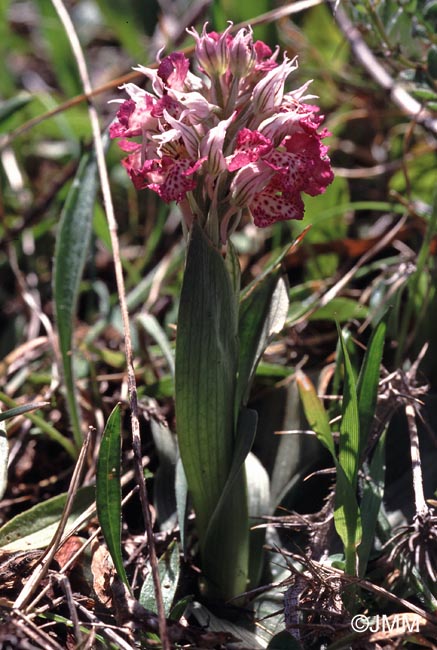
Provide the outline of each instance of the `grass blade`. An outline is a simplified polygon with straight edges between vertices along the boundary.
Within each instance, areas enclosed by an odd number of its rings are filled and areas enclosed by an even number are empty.
[[[55,311],[67,398],[68,409],[76,448],[80,448],[82,440],[79,409],[77,401],[73,364],[72,349],[73,328],[80,285],[89,245],[92,229],[93,209],[98,185],[96,160],[94,156],[86,155],[82,160],[66,201],[61,217],[56,241],[53,274],[53,289],[55,305]]]
[[[97,513],[102,532],[118,574],[120,578],[125,584],[129,585],[123,563],[121,548],[121,490],[120,477],[121,455],[121,423],[120,406],[118,403],[111,413],[106,424],[101,443],[96,474],[96,501]]]

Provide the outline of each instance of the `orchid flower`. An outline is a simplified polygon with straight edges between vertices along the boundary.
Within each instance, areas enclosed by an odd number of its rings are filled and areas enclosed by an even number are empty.
[[[239,222],[233,216],[249,209],[257,226],[266,227],[278,221],[303,218],[304,208],[301,194],[318,195],[334,180],[326,147],[321,141],[330,134],[320,127],[322,120],[317,106],[304,103],[309,82],[299,88],[286,92],[285,85],[298,63],[286,56],[278,63],[278,48],[274,53],[264,42],[254,42],[251,28],[241,29],[232,37],[232,24],[221,34],[207,31],[206,24],[200,35],[194,28],[188,31],[195,38],[194,73],[189,70],[189,60],[179,51],[161,59],[156,70],[140,66],[136,68],[150,80],[153,93],[132,84],[123,87],[129,96],[121,105],[110,129],[111,138],[120,138],[119,146],[128,153],[123,164],[137,189],[148,188],[158,193],[164,201],[180,202],[188,228],[195,219],[203,226],[211,219],[219,219],[215,229],[223,244]]]

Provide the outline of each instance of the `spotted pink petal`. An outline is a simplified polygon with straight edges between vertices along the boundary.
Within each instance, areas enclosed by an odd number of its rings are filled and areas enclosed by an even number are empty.
[[[303,218],[304,210],[304,205],[299,193],[289,193],[279,194],[274,184],[264,189],[264,191],[256,195],[249,207],[253,217],[255,225],[259,227],[267,227],[279,221],[290,220],[299,220]]]
[[[192,191],[196,186],[196,181],[193,177],[193,162],[187,159],[177,160],[165,156],[161,159],[145,161],[142,171],[153,181],[146,186],[155,191],[165,202],[180,201],[184,199],[188,191]]]

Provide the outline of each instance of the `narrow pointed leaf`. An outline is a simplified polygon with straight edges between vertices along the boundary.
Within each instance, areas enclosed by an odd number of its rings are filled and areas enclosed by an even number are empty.
[[[111,413],[106,424],[100,447],[96,473],[96,499],[97,513],[103,536],[110,552],[114,565],[121,580],[128,586],[128,581],[123,563],[121,547],[121,487],[120,478],[121,456],[121,422],[120,407],[118,403]]]
[[[25,404],[12,408],[0,413],[0,422],[32,411],[40,408],[50,403],[48,402],[30,402],[32,403]]]
[[[356,384],[353,370],[347,348],[340,329],[338,329],[342,349],[344,364],[344,383],[341,426],[340,424],[339,462],[352,487],[356,488],[359,465],[360,438],[358,404]]]
[[[358,401],[360,424],[360,459],[365,448],[370,432],[375,413],[377,398],[381,363],[384,345],[386,329],[386,325],[384,321],[380,321],[375,329],[369,342],[368,346],[359,375],[357,387]]]
[[[89,245],[92,229],[93,210],[98,185],[96,160],[94,156],[86,155],[82,160],[68,195],[66,203],[61,215],[55,249],[53,276],[53,289],[55,305],[55,311],[67,398],[70,420],[76,445],[79,449],[82,440],[79,410],[77,400],[72,356],[73,336],[73,328],[80,285]]]
[[[311,427],[320,441],[330,452],[334,460],[336,460],[335,448],[330,425],[328,415],[322,403],[317,394],[314,386],[308,377],[299,369],[296,373],[296,381],[306,417]]]

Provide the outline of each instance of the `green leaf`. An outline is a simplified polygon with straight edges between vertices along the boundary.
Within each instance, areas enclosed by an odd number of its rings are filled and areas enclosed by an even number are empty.
[[[384,494],[385,480],[385,450],[386,432],[384,432],[377,443],[368,472],[365,472],[362,490],[362,496],[360,506],[363,532],[362,537],[362,541],[359,548],[359,553],[360,569],[359,574],[362,578],[365,574],[368,561],[373,544],[378,516]]]
[[[136,321],[156,342],[160,348],[167,362],[171,374],[174,378],[174,355],[170,345],[169,341],[165,332],[160,325],[155,317],[149,313],[142,313],[137,316]]]
[[[152,435],[159,458],[159,465],[154,477],[154,502],[161,530],[170,530],[174,528],[176,511],[175,482],[177,455],[177,444],[175,438],[167,425],[151,417],[150,423]]]
[[[347,571],[353,575],[357,572],[357,565],[356,550],[361,538],[361,526],[355,489],[336,455],[334,443],[327,413],[319,399],[312,383],[301,370],[295,374],[306,418],[319,439],[330,452],[336,468],[336,491],[334,519],[337,532],[343,542],[347,564]],[[345,450],[342,455],[345,456]]]
[[[324,408],[322,403],[317,394],[313,384],[305,374],[301,371],[297,369],[296,376],[296,381],[306,417],[311,427],[320,441],[329,451],[336,462],[336,456],[334,443],[329,422],[328,414]]]
[[[121,458],[121,424],[120,405],[116,404],[107,421],[101,442],[96,472],[96,504],[99,523],[110,554],[119,577],[125,584],[129,585],[123,562],[121,544],[121,485],[120,480]]]
[[[366,305],[363,305],[352,299],[343,297],[338,297],[329,301],[329,303],[317,309],[311,314],[309,315],[308,320],[329,320],[339,322],[345,322],[354,319],[363,319],[367,317],[368,313],[368,309]]]
[[[289,306],[288,289],[279,269],[266,277],[245,296],[240,305],[239,318],[239,340],[240,344],[236,404],[236,408],[247,403],[251,381],[259,361],[273,335],[279,333],[282,329],[286,320]]]
[[[6,420],[32,411],[40,408],[50,403],[48,402],[32,402],[27,404],[26,404],[15,407],[3,412],[0,412],[0,423]]]
[[[237,426],[237,437],[234,455],[228,478],[214,512],[210,519],[209,525],[203,540],[203,568],[208,581],[209,595],[231,598],[246,590],[249,566],[249,522],[247,484],[244,463],[252,447],[257,425],[257,414],[254,410],[243,408],[240,413]]]
[[[86,155],[82,160],[68,195],[66,203],[62,212],[56,241],[53,274],[53,289],[55,305],[55,311],[64,376],[67,392],[68,409],[76,446],[80,447],[82,438],[73,367],[72,348],[73,328],[80,285],[91,235],[92,227],[93,209],[98,185],[96,160],[94,156]]]
[[[205,236],[199,226],[195,223],[191,232],[179,310],[176,349],[176,372],[175,387],[177,432],[180,452],[189,488],[196,513],[199,533],[203,537],[225,486],[233,459],[234,435],[234,400],[238,354],[237,331],[237,308],[233,287],[222,257]]]
[[[12,552],[45,548],[51,541],[59,524],[67,499],[67,492],[39,503],[13,518],[0,528],[0,549]],[[78,490],[75,497],[71,513],[67,521],[66,532],[74,524],[76,519],[94,502],[94,486],[88,486]]]
[[[247,485],[248,507],[248,511],[250,526],[253,527],[263,523],[261,518],[270,514],[270,486],[269,475],[257,457],[251,452],[246,459],[245,466]],[[258,528],[250,531],[249,566],[249,588],[256,588],[259,584],[263,567],[264,555],[263,548],[265,541],[266,528]]]
[[[178,583],[180,570],[179,551],[177,542],[172,542],[168,547],[166,551],[159,559],[158,564],[158,568],[165,614],[167,618],[169,617],[177,587]],[[154,584],[151,570],[147,576],[142,586],[139,598],[140,605],[151,611],[157,612]]]
[[[8,124],[7,123],[8,118],[13,115],[27,105],[33,99],[32,95],[26,92],[20,92],[14,97],[0,102],[0,124],[1,126],[0,131],[3,131],[3,129],[7,129]]]
[[[7,487],[8,460],[9,456],[9,444],[5,424],[0,419],[0,500],[2,499]]]
[[[385,340],[386,326],[385,322],[380,321],[372,334],[360,371],[357,384],[357,388],[360,428],[360,443],[359,458],[361,458],[367,442],[371,429],[375,413],[378,391],[380,368]]]
[[[342,408],[342,416],[340,428],[339,454],[338,456],[339,462],[352,487],[356,489],[359,464],[360,436],[357,392],[355,378],[348,351],[340,328],[338,328],[344,362],[344,382]]]

